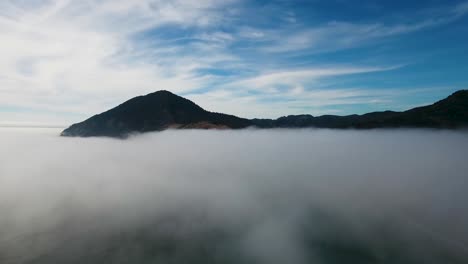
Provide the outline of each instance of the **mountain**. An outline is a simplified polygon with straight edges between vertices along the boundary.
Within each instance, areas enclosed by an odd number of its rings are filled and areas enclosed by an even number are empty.
[[[461,90],[440,101],[428,106],[419,107],[402,112],[387,111],[381,112],[374,112],[362,115],[355,115],[341,116],[327,115],[315,117],[311,115],[294,115],[281,117],[277,119],[247,119],[225,114],[210,112],[205,110],[191,101],[167,91],[160,91],[143,96],[133,98],[110,110],[92,117],[80,123],[74,124],[62,132],[62,136],[72,136],[87,137],[96,136],[125,137],[132,133],[140,133],[152,131],[161,131],[169,128],[180,129],[237,129],[249,127],[268,128],[304,128],[308,127],[327,128],[355,128],[359,129],[376,128],[416,127],[423,128],[455,128],[468,127],[468,90]]]
[[[74,136],[85,137],[98,136],[125,137],[130,134],[136,132],[142,133],[152,131],[159,131],[171,128],[207,128],[229,129],[244,128],[250,126],[251,122],[247,119],[240,118],[230,115],[210,112],[205,110],[191,101],[167,91],[159,91],[145,96],[135,97],[112,109],[103,113],[94,116],[82,122],[73,125],[62,132],[62,136]]]
[[[444,128],[451,129],[455,128],[468,127],[468,90],[462,90],[454,93],[448,97],[431,105],[416,108],[401,112],[388,111],[367,113],[363,115],[357,115],[339,116],[327,115],[315,117],[308,115],[299,115],[282,117],[275,120],[267,119],[256,119],[252,120],[255,126],[263,128],[294,128],[298,127],[337,128],[355,128],[359,129],[382,128],[398,128],[402,127],[425,128]]]

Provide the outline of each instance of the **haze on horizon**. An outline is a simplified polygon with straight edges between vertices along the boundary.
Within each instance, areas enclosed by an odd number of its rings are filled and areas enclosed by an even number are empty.
[[[171,1],[157,0],[5,0],[0,3],[0,124],[66,126],[108,109],[132,97],[164,89],[183,96],[212,111],[229,113],[248,118],[256,117],[275,118],[283,115],[308,113],[313,115],[362,113],[381,110],[403,110],[437,101],[457,90],[468,88],[468,44],[468,1],[462,0],[402,1],[317,1],[175,0]]]

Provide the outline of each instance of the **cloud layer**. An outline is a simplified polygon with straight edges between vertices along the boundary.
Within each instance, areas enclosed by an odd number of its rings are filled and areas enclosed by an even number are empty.
[[[339,131],[327,130],[211,131],[170,131],[139,136],[128,140],[59,138],[56,130],[11,129],[1,129],[0,177],[0,263],[155,263],[185,263],[190,262],[211,263],[342,263],[352,260],[358,263],[465,263],[468,258],[467,246],[468,238],[466,200],[466,172],[468,168],[464,154],[468,146],[467,133],[414,130]]]

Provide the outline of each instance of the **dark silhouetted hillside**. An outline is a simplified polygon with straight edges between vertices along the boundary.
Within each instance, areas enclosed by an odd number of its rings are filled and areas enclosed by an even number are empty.
[[[189,100],[167,91],[160,91],[143,96],[136,97],[110,110],[92,117],[80,123],[73,125],[62,132],[62,136],[78,136],[83,137],[98,136],[125,137],[130,134],[164,130],[169,128],[180,129],[237,129],[249,127],[268,128],[305,128],[309,127],[326,128],[355,128],[359,129],[374,128],[394,128],[405,127],[428,128],[459,128],[468,126],[468,90],[461,90],[440,101],[428,106],[419,107],[403,112],[386,111],[382,112],[374,112],[362,115],[355,115],[341,116],[327,115],[315,117],[311,115],[298,115],[286,116],[275,119],[246,119],[226,114],[209,112]]]

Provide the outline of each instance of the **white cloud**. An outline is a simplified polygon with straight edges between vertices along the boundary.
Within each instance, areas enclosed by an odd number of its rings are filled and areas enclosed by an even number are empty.
[[[455,14],[458,16],[462,16],[467,14],[468,12],[468,1],[466,1],[461,3],[455,7]]]
[[[369,104],[379,104],[384,102],[396,94],[383,91],[376,91],[369,89],[315,89],[305,90],[300,86],[296,86],[289,90],[283,91],[260,93],[239,92],[235,90],[231,89],[216,90],[201,94],[190,95],[188,98],[198,103],[205,108],[217,112],[226,112],[248,118],[277,118],[284,115],[297,114],[310,114],[314,115],[335,114],[344,114],[338,109],[334,109],[333,106],[340,105]]]
[[[209,111],[224,112],[247,118],[276,118],[286,115],[311,114],[315,116],[330,114],[343,115],[351,114],[347,112],[352,108],[352,114],[362,114],[369,112],[369,108],[373,111],[383,111],[387,110],[402,111],[421,106],[431,104],[455,91],[453,87],[443,87],[405,88],[394,87],[383,89],[375,89],[371,87],[358,88],[337,86],[325,88],[320,86],[320,80],[316,85],[312,84],[305,87],[300,84],[290,86],[286,89],[249,89],[243,86],[227,87],[186,96]],[[414,98],[422,94],[430,95],[426,97],[421,97],[418,101],[405,102],[405,98]],[[365,109],[356,108],[357,105],[370,107]]]
[[[205,46],[190,46],[192,53],[176,56],[180,48],[173,48],[172,53],[166,54],[168,47],[155,45],[145,48],[132,42],[132,35],[146,29],[170,23],[182,26],[206,26],[219,19],[215,8],[227,4],[215,1],[143,1],[40,1],[32,6],[12,1],[2,2],[0,17],[0,73],[0,105],[13,104],[17,106],[62,112],[70,112],[90,114],[110,106],[109,101],[113,104],[130,97],[160,89],[166,89],[178,92],[199,88],[207,81],[207,77],[195,74],[195,70],[221,61],[232,60],[232,56],[224,55],[219,49],[207,51]],[[228,39],[228,36],[219,33],[212,36],[218,39]],[[150,61],[137,57],[157,56],[157,59]],[[206,52],[213,56],[203,56]]]
[[[352,47],[373,39],[406,33],[445,23],[466,14],[466,3],[458,6],[450,12],[454,17],[441,16],[412,23],[390,25],[379,23],[361,25],[342,22],[330,22],[321,27],[302,30],[278,29],[257,29],[254,24],[232,22],[242,16],[241,11],[231,7],[244,4],[239,0],[220,1],[214,0],[133,0],[47,0],[21,1],[5,0],[0,2],[0,101],[0,111],[7,106],[29,110],[14,114],[3,111],[1,121],[15,120],[19,122],[58,122],[57,115],[65,122],[70,123],[104,110],[134,96],[164,89],[179,93],[188,93],[205,89],[210,90],[199,101],[216,110],[251,116],[271,116],[275,113],[288,113],[291,108],[298,107],[292,100],[315,105],[331,104],[342,101],[347,93],[338,88],[330,89],[343,94],[315,90],[313,85],[327,77],[386,70],[392,68],[332,65],[319,69],[317,65],[298,68],[287,63],[277,63],[277,53],[299,51],[304,49],[321,50]],[[330,95],[319,102],[313,101],[306,102],[311,91]],[[300,28],[301,22],[295,13],[285,12],[294,29]],[[272,59],[256,58],[258,49],[275,53]],[[258,103],[266,98],[288,99],[272,105]],[[216,76],[210,70],[224,70],[235,73],[230,76]],[[157,30],[169,28],[168,32],[180,30],[169,37]],[[238,52],[229,48],[239,43],[247,44]],[[243,102],[243,106],[233,107],[236,102]],[[317,112],[323,113],[323,109],[316,108]],[[230,26],[232,30],[222,30]]]
[[[325,77],[373,72],[391,70],[397,67],[392,67],[383,68],[375,67],[362,68],[354,67],[336,67],[330,68],[323,67],[325,68],[312,68],[297,70],[284,71],[261,74],[252,78],[247,79],[228,84],[228,86],[235,87],[246,87],[250,89],[261,89],[272,92],[277,91],[277,87],[284,86],[291,88],[302,84],[306,82],[310,83]]]
[[[386,92],[382,91],[377,92],[370,89],[349,89],[331,88],[327,89],[315,88],[319,82],[328,77],[384,71],[392,70],[398,67],[326,67],[272,72],[258,74],[254,77],[219,85],[218,89],[199,94],[192,94],[188,97],[207,109],[219,112],[225,112],[249,118],[259,118],[263,117],[276,118],[283,115],[308,113],[316,115],[337,113],[333,109],[323,109],[327,106],[353,104],[378,103]]]
[[[366,43],[384,38],[400,35],[448,24],[457,20],[464,16],[468,13],[468,2],[464,2],[454,7],[446,8],[440,8],[436,11],[432,10],[422,10],[420,14],[412,14],[411,19],[407,19],[403,22],[385,22],[359,23],[340,21],[332,21],[313,27],[298,28],[296,27],[277,30],[266,30],[250,29],[246,32],[255,32],[259,39],[267,44],[261,46],[261,51],[277,53],[305,50],[312,52],[319,52],[352,48]],[[239,35],[246,35],[242,31]]]
[[[458,18],[460,16],[453,16],[450,13],[450,16],[426,20],[410,24],[398,24],[388,25],[380,23],[366,24],[359,24],[343,22],[331,22],[325,25],[316,28],[292,31],[285,30],[284,32],[269,33],[264,35],[275,36],[282,36],[280,37],[274,37],[269,40],[269,44],[264,46],[261,50],[274,53],[295,51],[308,49],[309,51],[318,52],[350,48],[383,38],[409,33],[449,23]]]

